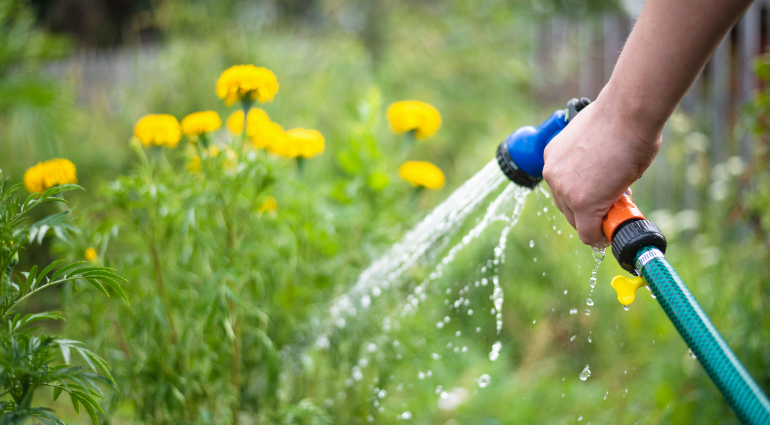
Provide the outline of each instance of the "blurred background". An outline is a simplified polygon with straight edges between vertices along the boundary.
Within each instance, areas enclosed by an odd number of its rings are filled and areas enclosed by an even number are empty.
[[[426,424],[739,423],[654,300],[642,293],[626,313],[608,283],[621,270],[610,257],[600,267],[595,291],[588,285],[594,259],[547,197],[547,188],[529,195],[519,223],[510,233],[499,281],[505,294],[501,357],[494,363],[487,357],[495,338],[492,317],[453,321],[444,329],[435,328],[446,297],[430,293],[419,314],[400,319],[385,343],[402,342],[410,351],[367,352],[413,285],[374,306],[369,318],[340,332],[330,347],[314,344],[333,300],[348,291],[360,272],[491,159],[500,140],[522,125],[536,125],[574,96],[594,98],[607,80],[643,0],[274,0],[0,0],[0,170],[15,183],[35,163],[60,156],[75,163],[82,192],[66,196],[74,207],[79,232],[64,242],[50,237],[22,254],[20,269],[61,257],[81,260],[86,247],[96,247],[101,261],[126,276],[129,305],[94,297],[84,288],[53,289],[28,309],[56,308],[68,314],[68,322],[49,329],[86,342],[113,366],[118,387],[103,400],[104,423],[322,423],[355,424],[407,421]],[[770,276],[770,173],[769,169],[770,83],[770,1],[756,1],[723,42],[665,129],[662,153],[633,189],[636,202],[669,238],[668,257],[759,385],[770,391]],[[326,138],[326,152],[306,164],[302,176],[289,164],[275,165],[277,212],[254,235],[262,244],[244,249],[241,269],[222,259],[223,276],[194,265],[196,255],[216,256],[219,241],[196,236],[195,219],[190,219],[183,154],[168,156],[177,171],[158,175],[164,199],[141,205],[141,162],[130,142],[136,120],[148,113],[169,113],[180,119],[191,112],[214,109],[225,119],[231,111],[216,96],[214,86],[221,72],[236,63],[261,65],[275,72],[281,88],[274,102],[261,106],[283,127],[317,128]],[[391,102],[408,99],[426,101],[442,112],[442,127],[435,136],[410,148],[407,158],[432,161],[444,171],[448,183],[442,191],[416,193],[397,176],[404,140],[390,132],[384,111]],[[203,307],[208,299],[190,285],[223,279],[243,290],[242,303],[259,307],[257,312],[243,311],[243,344],[229,344],[234,334]],[[442,278],[449,289],[457,282],[473,282],[498,241],[502,227],[494,227],[462,252]],[[181,211],[153,233],[152,244],[135,223],[145,211]],[[56,409],[69,424],[90,422],[41,390],[40,402]],[[168,294],[148,289],[157,276],[165,276]],[[409,278],[415,283],[436,265],[426,264]],[[152,261],[157,236],[163,261]],[[456,361],[450,345],[465,347]],[[239,351],[238,370],[231,370],[234,351]],[[585,381],[579,375],[588,364],[592,373]],[[491,380],[481,388],[478,378],[486,373]],[[474,303],[491,303],[483,292]]]

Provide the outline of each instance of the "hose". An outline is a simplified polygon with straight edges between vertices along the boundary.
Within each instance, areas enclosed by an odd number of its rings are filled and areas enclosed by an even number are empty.
[[[680,334],[742,423],[753,425],[770,425],[770,401],[745,369],[703,311],[685,284],[658,248],[647,246],[638,251],[635,262],[637,270],[647,283],[663,309]]]

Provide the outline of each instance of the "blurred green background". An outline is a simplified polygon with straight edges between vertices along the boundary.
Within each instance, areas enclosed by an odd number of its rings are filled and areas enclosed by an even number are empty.
[[[315,344],[333,299],[347,292],[360,272],[491,159],[499,142],[519,126],[537,124],[572,96],[595,95],[608,73],[591,54],[612,20],[626,32],[633,17],[633,2],[562,0],[407,1],[319,0],[242,1],[232,0],[60,1],[0,0],[0,169],[15,182],[36,162],[60,156],[75,162],[84,192],[68,195],[82,232],[65,241],[46,240],[22,253],[21,271],[60,256],[80,260],[86,248],[96,247],[101,261],[126,276],[130,306],[92,295],[87,288],[52,290],[29,311],[53,306],[69,316],[66,325],[49,325],[62,335],[85,341],[112,364],[119,387],[103,401],[105,423],[325,423],[348,424],[410,422],[424,424],[739,423],[654,300],[642,290],[628,313],[621,308],[608,282],[622,272],[610,255],[599,269],[597,287],[590,293],[591,255],[542,190],[529,195],[518,225],[510,233],[499,278],[505,294],[503,335],[495,337],[493,316],[472,315],[436,329],[446,309],[444,290],[478,280],[479,266],[491,258],[502,228],[498,223],[462,251],[438,281],[442,292],[428,293],[417,314],[401,318],[403,300],[436,264],[412,271],[403,286],[377,301],[320,350]],[[670,239],[667,256],[760,387],[770,391],[770,284],[767,265],[770,250],[770,174],[768,170],[768,59],[753,61],[761,86],[731,108],[728,138],[710,137],[711,119],[698,108],[682,108],[667,125],[664,147],[653,168],[634,186],[635,200]],[[261,106],[283,127],[318,128],[326,138],[326,153],[308,161],[301,176],[289,162],[241,158],[252,170],[234,177],[217,170],[194,182],[186,173],[184,143],[149,172],[129,143],[136,120],[148,113],[186,114],[213,108],[225,119],[232,110],[217,98],[213,88],[221,70],[240,63],[267,67],[277,75],[281,88],[274,102]],[[384,111],[391,102],[413,98],[433,104],[442,114],[443,126],[433,138],[415,144],[406,158],[435,162],[448,177],[443,191],[414,193],[397,175],[405,141],[389,131]],[[230,199],[243,242],[235,252],[217,233],[221,225],[220,199]],[[88,423],[89,419],[41,391],[39,401],[56,409],[68,423]],[[278,200],[278,213],[264,217],[254,211],[267,193]],[[492,307],[489,287],[472,296],[477,309]],[[159,251],[166,291],[157,291],[154,252]],[[503,348],[496,363],[487,359],[493,343],[499,339]],[[738,156],[745,137],[754,149],[749,158]],[[226,330],[234,313],[244,318],[238,330]],[[573,45],[553,42],[562,29]],[[477,378],[488,373],[491,383],[480,389]],[[578,375],[589,364],[592,375],[584,382]],[[708,106],[713,92],[694,99]],[[365,378],[352,380],[356,364]],[[455,355],[449,343],[468,350]],[[408,350],[389,349],[395,340]],[[585,315],[587,296],[595,303]],[[160,198],[145,196],[158,187]]]

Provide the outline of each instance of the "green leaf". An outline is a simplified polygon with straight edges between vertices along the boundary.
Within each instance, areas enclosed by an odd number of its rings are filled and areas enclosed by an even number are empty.
[[[21,320],[21,327],[35,321],[48,319],[51,320],[65,320],[65,319],[60,312],[41,312],[43,313],[29,314],[24,316]]]
[[[89,415],[93,424],[98,425],[99,423],[98,418],[96,412],[96,407],[103,413],[98,405],[88,394],[82,392],[74,391],[69,395],[76,397],[83,406]]]
[[[93,366],[94,362],[98,368],[109,380],[113,386],[116,386],[114,379],[110,372],[111,368],[106,362],[106,361],[99,356],[93,352],[87,349],[83,348],[78,348],[79,353],[84,357],[89,364],[90,364],[94,371],[98,371]]]
[[[57,387],[54,388],[53,395],[53,401],[56,401],[61,394],[63,390],[62,387],[57,386]]]
[[[78,401],[78,397],[72,393],[69,393],[72,404],[74,409],[78,415],[80,414],[80,410]]]
[[[39,274],[40,278],[44,278],[46,276],[56,267],[63,262],[65,261],[63,260],[56,260],[44,269]]]
[[[98,290],[108,297],[110,296],[108,292],[100,282],[94,279],[86,278],[85,280],[87,281]]]
[[[30,285],[36,285],[37,269],[37,265],[34,265],[27,276],[27,278],[23,288],[24,288],[22,294],[26,294],[27,289],[35,289]]]
[[[85,263],[87,263],[87,261],[81,261],[73,263],[72,263],[59,269],[52,275],[51,280],[55,279],[59,276]]]

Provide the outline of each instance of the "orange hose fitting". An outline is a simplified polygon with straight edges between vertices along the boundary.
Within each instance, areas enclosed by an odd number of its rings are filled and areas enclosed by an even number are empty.
[[[607,239],[611,242],[616,229],[622,224],[630,220],[639,219],[644,221],[645,217],[637,207],[630,196],[624,193],[618,201],[614,204],[612,206],[602,221],[602,229]]]

